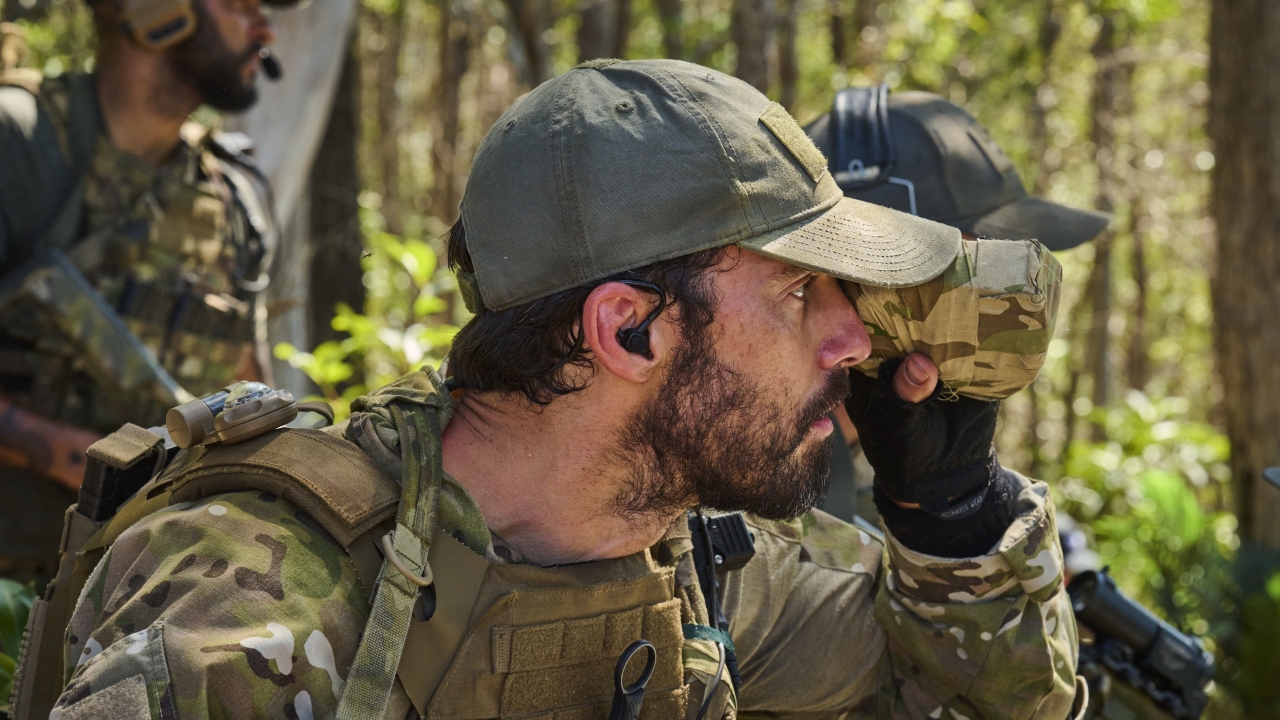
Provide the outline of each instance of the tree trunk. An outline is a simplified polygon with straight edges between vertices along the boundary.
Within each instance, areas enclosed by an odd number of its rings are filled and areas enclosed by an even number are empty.
[[[779,75],[781,88],[778,102],[789,111],[793,109],[797,96],[797,87],[799,80],[799,65],[796,41],[798,17],[802,0],[783,0],[783,10],[777,26],[778,39]]]
[[[377,152],[381,169],[383,192],[381,211],[388,232],[398,235],[403,233],[402,203],[400,181],[400,138],[399,105],[397,86],[400,75],[401,59],[405,33],[405,12],[408,0],[398,0],[390,15],[377,15],[378,26],[385,40],[385,46],[378,56],[378,101],[377,105],[378,127]]]
[[[455,219],[460,192],[457,153],[460,106],[460,84],[469,66],[470,42],[470,28],[465,14],[456,12],[453,0],[440,0],[439,76],[434,95],[437,125],[432,144],[433,174],[432,212],[448,224]]]
[[[656,7],[662,24],[663,44],[666,58],[683,59],[684,55],[683,44],[683,13],[682,0],[656,0]]]
[[[845,8],[842,0],[830,0],[829,4],[830,14],[830,20],[831,48],[833,64],[840,69],[844,69],[848,67]]]
[[[1127,372],[1128,387],[1144,391],[1150,376],[1150,365],[1148,356],[1146,326],[1147,319],[1149,274],[1145,252],[1145,246],[1141,224],[1143,216],[1143,204],[1140,191],[1134,193],[1130,203],[1130,231],[1132,246],[1131,264],[1135,289],[1132,324],[1129,343]]]
[[[580,12],[581,23],[578,32],[579,62],[600,58],[621,58],[625,52],[625,48],[630,21],[630,0],[583,0],[583,6]]]
[[[1099,172],[1099,186],[1095,207],[1104,212],[1112,212],[1120,181],[1117,175],[1117,120],[1127,112],[1132,65],[1116,63],[1116,54],[1127,42],[1128,31],[1121,32],[1116,26],[1114,16],[1104,16],[1092,53],[1098,68],[1091,103],[1091,138],[1096,148],[1095,163]],[[1092,402],[1095,407],[1106,407],[1110,404],[1113,379],[1111,352],[1110,322],[1112,311],[1112,249],[1114,237],[1111,232],[1105,232],[1094,241],[1095,255],[1091,292],[1088,296],[1092,311],[1086,350],[1086,368],[1093,381]],[[1094,440],[1101,440],[1100,428],[1095,427]]]
[[[773,0],[734,0],[730,20],[730,37],[737,47],[737,61],[735,75],[763,92],[767,92],[770,82],[768,55],[774,20]]]
[[[1040,73],[1032,104],[1032,133],[1031,140],[1034,156],[1037,160],[1037,172],[1033,184],[1033,194],[1039,196],[1047,193],[1049,177],[1056,168],[1056,164],[1049,163],[1046,158],[1049,147],[1047,120],[1049,112],[1056,103],[1056,93],[1051,81],[1050,72],[1053,51],[1061,34],[1061,24],[1056,15],[1056,0],[1045,0],[1043,14],[1037,40]]]
[[[548,49],[542,36],[549,24],[544,0],[505,0],[511,17],[523,62],[516,63],[522,83],[531,88],[550,78],[551,69]]]
[[[1280,322],[1280,208],[1280,62],[1280,5],[1272,0],[1212,0],[1210,40],[1210,133],[1216,153],[1211,204],[1217,227],[1217,265],[1213,280],[1214,323],[1217,359],[1224,390],[1223,407],[1229,439],[1238,513],[1244,537],[1272,549],[1280,549],[1280,492],[1258,476],[1265,467],[1280,464]]]
[[[312,346],[340,337],[330,324],[337,303],[345,303],[358,311],[363,308],[364,294],[361,263],[362,241],[358,215],[359,174],[357,164],[357,140],[359,136],[358,83],[359,65],[349,45],[324,134],[310,174],[310,224],[312,249],[310,267],[308,311],[309,339]]]
[[[857,40],[857,48],[855,60],[857,68],[865,73],[870,74],[871,66],[878,60],[881,43],[877,37],[871,37],[875,34],[878,23],[877,10],[881,0],[856,0],[854,15],[853,31]]]

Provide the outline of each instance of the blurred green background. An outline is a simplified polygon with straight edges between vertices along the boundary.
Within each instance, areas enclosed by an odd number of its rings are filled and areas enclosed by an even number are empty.
[[[1051,482],[1060,509],[1078,521],[1123,588],[1182,629],[1201,635],[1220,663],[1209,718],[1280,717],[1280,579],[1274,554],[1241,539],[1221,403],[1223,385],[1214,364],[1210,278],[1216,244],[1208,200],[1215,156],[1207,135],[1210,0],[363,0],[337,103],[354,111],[357,184],[351,209],[363,251],[363,307],[336,306],[328,340],[311,349],[278,344],[276,354],[304,371],[341,413],[355,396],[425,363],[438,364],[466,313],[442,258],[443,234],[454,218],[471,157],[484,133],[514,99],[540,81],[593,57],[679,57],[740,75],[782,103],[804,124],[828,110],[837,89],[883,81],[896,90],[919,89],[941,94],[972,112],[1013,159],[1030,191],[1062,203],[1114,212],[1112,228],[1095,242],[1060,255],[1066,274],[1065,314],[1046,369],[1034,386],[1005,403],[997,441],[1004,464]],[[50,73],[91,67],[93,32],[81,0],[10,0],[29,49],[20,62]],[[14,650],[0,618],[0,653]],[[12,589],[0,586],[0,616]]]

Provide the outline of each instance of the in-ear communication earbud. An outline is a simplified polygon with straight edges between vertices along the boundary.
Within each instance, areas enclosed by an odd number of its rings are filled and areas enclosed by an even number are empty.
[[[660,288],[649,282],[633,280],[618,280],[624,284],[639,288],[658,296],[658,305],[637,327],[620,329],[617,333],[617,339],[621,347],[630,353],[647,356],[650,354],[649,343],[649,325],[667,306],[666,295]]]

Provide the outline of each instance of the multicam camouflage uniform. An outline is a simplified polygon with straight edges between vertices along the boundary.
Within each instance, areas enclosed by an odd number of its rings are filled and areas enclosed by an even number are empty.
[[[264,284],[265,263],[274,232],[263,200],[266,191],[244,159],[217,145],[202,129],[180,142],[172,159],[160,169],[115,147],[104,132],[98,132],[83,174],[81,228],[65,249],[85,276],[180,385],[197,396],[217,389],[254,367],[256,334],[255,297]],[[159,425],[166,408],[149,406],[150,399],[120,393],[99,378],[86,377],[76,347],[67,347],[44,326],[28,324],[35,314],[12,308],[4,317],[7,395],[46,417],[108,433],[128,421]],[[46,228],[33,226],[40,209],[14,207],[14,198],[0,204],[0,239],[4,239],[3,269],[12,270],[36,251]],[[40,82],[37,104],[60,133],[65,133],[73,86],[86,78],[64,76]],[[53,188],[60,202],[74,195],[74,177],[71,186]],[[28,385],[28,393],[17,390],[19,384]]]
[[[724,598],[744,682],[740,698],[725,698],[707,717],[1063,718],[1073,700],[1076,629],[1062,583],[1062,563],[1047,486],[1020,479],[1019,516],[989,556],[957,560],[923,556],[816,511],[790,523],[753,521],[758,555],[742,570],[728,575]],[[168,718],[264,717],[305,719],[333,717],[371,607],[348,554],[306,514],[281,497],[254,491],[223,494],[167,508],[141,520],[120,536],[90,577],[68,629],[64,668],[70,682],[53,715],[63,720],[105,716]],[[446,478],[439,506],[438,525],[491,564],[524,562],[491,532],[465,488]],[[660,544],[636,556],[657,573],[674,566],[682,622],[707,618],[695,577],[690,577],[688,533],[681,520]],[[399,477],[400,439],[385,409],[371,409],[334,430],[358,445],[388,477]],[[689,718],[695,715],[705,681],[716,672],[715,653],[697,640],[686,640],[683,649]],[[439,399],[437,380],[417,372],[378,394]],[[683,714],[649,701],[645,717],[677,717]],[[452,717],[513,717],[503,712],[461,711]],[[401,692],[395,712],[415,718]],[[538,715],[542,717],[592,717],[594,712]],[[477,696],[471,706],[493,705],[497,699]],[[553,638],[569,647],[570,634]],[[574,612],[571,595],[563,611]]]
[[[260,356],[262,318],[255,308],[257,291],[261,289],[274,235],[264,187],[242,157],[219,146],[203,131],[181,141],[170,161],[159,169],[113,146],[101,124],[91,75],[71,75],[41,80],[37,75],[0,76],[0,276],[18,270],[46,244],[58,244],[180,386],[199,396],[254,372]],[[27,299],[9,303],[0,313],[0,396],[22,408],[73,426],[106,433],[129,421],[150,425],[162,424],[166,406],[151,393],[121,388],[99,372],[84,350],[59,331],[39,304]],[[62,510],[75,499],[68,491],[24,470],[4,469],[0,471],[0,572],[25,579],[46,576],[55,567]],[[66,216],[66,238],[50,238],[50,229]]]
[[[1006,398],[1034,381],[1043,364],[1054,329],[1060,294],[1061,267],[1048,249],[1034,241],[975,240],[962,242],[961,252],[943,274],[927,283],[906,288],[891,288],[846,284],[873,341],[871,357],[856,367],[873,378],[883,360],[902,357],[914,352],[924,353],[938,366],[940,379],[954,392],[991,401]]]

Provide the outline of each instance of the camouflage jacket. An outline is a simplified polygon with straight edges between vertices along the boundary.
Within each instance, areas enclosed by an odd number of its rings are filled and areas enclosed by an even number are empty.
[[[275,239],[266,186],[244,157],[215,142],[207,131],[189,123],[171,159],[159,168],[116,148],[107,135],[98,111],[92,76],[71,75],[26,82],[0,77],[0,272],[11,273],[47,245],[59,246],[180,386],[199,397],[255,371],[262,358],[258,341],[263,318],[255,307]],[[161,424],[165,409],[140,393],[119,392],[110,379],[86,369],[82,349],[70,344],[36,299],[6,299],[0,350],[5,359],[0,388],[6,397],[44,416],[106,433],[127,421]],[[61,223],[72,228],[64,233],[50,231]]]
[[[1074,694],[1076,630],[1062,581],[1062,563],[1047,486],[1020,479],[1019,516],[989,556],[959,560],[921,556],[889,537],[886,542],[817,510],[792,523],[754,521],[757,555],[743,570],[728,575],[724,595],[744,684],[735,709],[743,717],[1065,718]],[[369,612],[369,602],[348,555],[314,521],[280,496],[240,491],[172,506],[137,522],[116,541],[88,580],[66,635],[65,672],[70,681],[54,712],[64,720],[105,715],[162,718],[332,718]],[[465,488],[446,479],[438,516],[439,526],[492,563],[523,562],[487,526]],[[355,415],[345,431],[390,476],[398,463],[397,440],[390,424],[370,413]],[[672,551],[688,553],[687,534],[670,533]],[[733,717],[733,702],[719,717]]]

